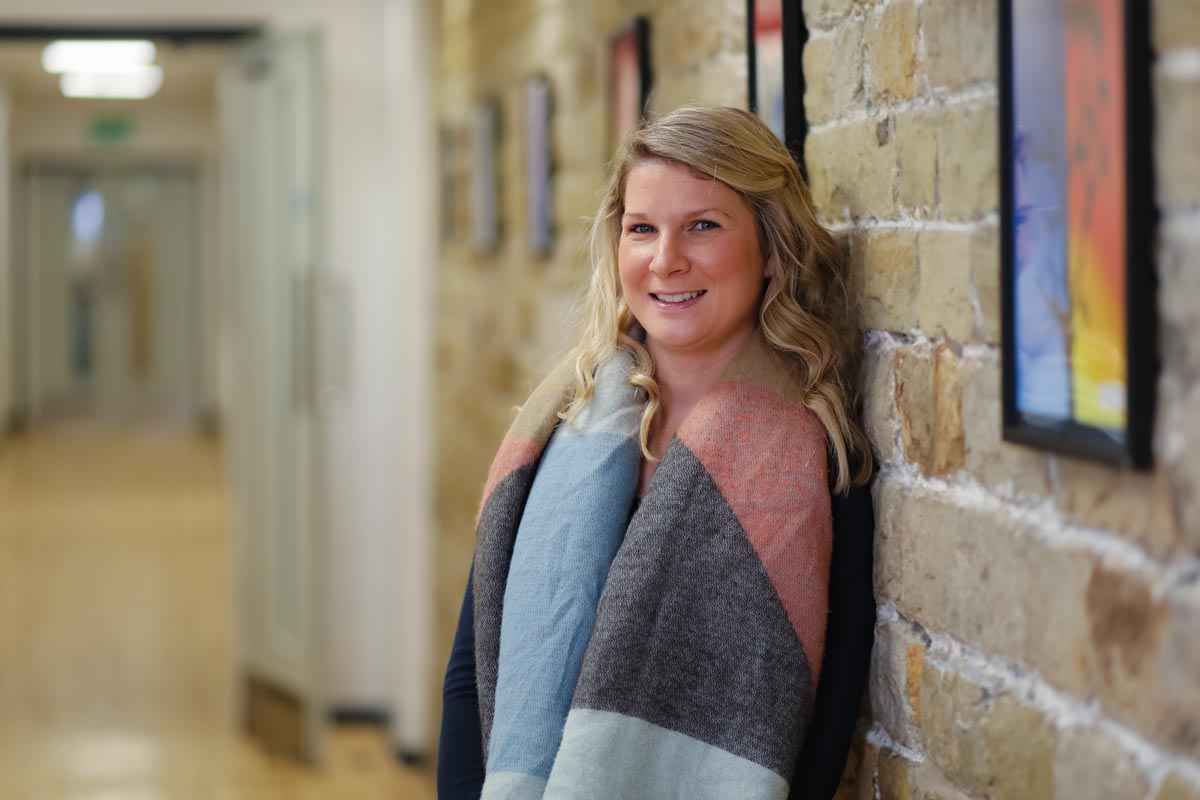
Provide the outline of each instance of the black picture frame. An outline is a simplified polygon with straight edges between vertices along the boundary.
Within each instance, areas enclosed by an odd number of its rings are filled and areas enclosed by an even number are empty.
[[[614,152],[622,139],[630,129],[639,126],[645,120],[651,96],[653,79],[650,48],[650,19],[645,16],[636,16],[628,23],[618,29],[610,36],[608,49],[609,71],[609,83],[608,87],[610,124],[608,148],[610,154]],[[636,90],[630,90],[629,86],[632,81],[636,81]]]
[[[1002,431],[1006,441],[1073,456],[1143,469],[1153,466],[1152,440],[1159,358],[1157,336],[1154,174],[1151,69],[1152,53],[1147,6],[1139,0],[1092,0],[1092,10],[1111,28],[1115,5],[1120,7],[1120,30],[1112,35],[1122,52],[1101,51],[1101,59],[1120,61],[1098,70],[1070,66],[1078,58],[1068,46],[1060,47],[1063,79],[1013,54],[1017,47],[1052,53],[1041,43],[1015,41],[1016,30],[1048,35],[1044,21],[1034,24],[1033,16],[1059,13],[1060,0],[1020,3],[1022,17],[1015,17],[1014,0],[1001,0],[999,29],[1000,93]],[[1124,383],[1096,378],[1096,369],[1119,369],[1121,358],[1096,359],[1097,348],[1078,349],[1098,339],[1086,328],[1088,316],[1103,305],[1082,292],[1103,287],[1116,320],[1123,311],[1123,332],[1108,325],[1109,338],[1124,350]],[[1101,278],[1092,273],[1108,251],[1078,233],[1072,215],[1082,215],[1087,226],[1110,220],[1094,208],[1111,202],[1118,193],[1121,206],[1115,224],[1083,230],[1100,238],[1123,222],[1124,247],[1115,247],[1120,264]],[[1078,413],[1092,395],[1108,402],[1124,424],[1097,424]],[[1122,131],[1123,144],[1105,149],[1095,143],[1106,134],[1093,132],[1105,123]],[[1093,194],[1076,193],[1089,202],[1069,199],[1078,186],[1091,187],[1109,165],[1115,178]],[[1032,332],[1053,328],[1045,319],[1052,318],[1062,331],[1040,339]],[[1055,194],[1067,199],[1060,207],[1035,201]],[[1092,44],[1100,40],[1093,19],[1085,39]],[[1061,132],[1053,125],[1028,125],[1054,119],[1062,114]],[[1122,79],[1124,92],[1103,76],[1106,72]],[[1044,158],[1058,146],[1071,158]],[[1031,351],[1045,353],[1053,347],[1062,352],[1056,356],[1030,356]],[[1072,28],[1063,23],[1063,44],[1079,43],[1067,38]],[[1057,288],[1046,289],[1042,275],[1052,275]],[[1059,90],[1063,93],[1040,101],[1037,94]],[[1060,409],[1048,413],[1033,406],[1056,404]],[[1105,111],[1114,103],[1123,104],[1124,113]],[[1039,375],[1054,375],[1059,377],[1038,384]],[[1017,69],[1033,72],[1023,83]],[[1088,355],[1077,365],[1074,360],[1079,352]],[[1085,113],[1072,110],[1092,102]],[[1053,113],[1030,113],[1031,106]],[[1126,191],[1112,189],[1123,181]],[[1055,313],[1036,314],[1043,307]],[[1061,307],[1050,298],[1057,293]]]
[[[475,250],[481,253],[492,253],[500,248],[503,232],[501,216],[500,161],[501,110],[500,102],[494,96],[478,100],[473,106],[470,133],[471,159],[471,243]]]
[[[551,121],[554,109],[554,97],[550,80],[545,74],[538,73],[526,78],[523,87],[523,108],[525,128],[526,214],[526,232],[529,251],[534,258],[547,258],[553,251],[555,240],[553,190],[555,166],[552,146]]]
[[[779,16],[779,32],[782,48],[779,81],[782,87],[782,130],[775,131],[795,159],[804,175],[805,169],[803,148],[808,129],[808,121],[804,105],[805,81],[803,70],[803,50],[808,38],[808,31],[803,12],[801,0],[747,0],[747,10],[748,108],[771,125],[770,114],[759,96],[760,88],[772,86],[777,83],[760,74],[760,41],[763,17]]]

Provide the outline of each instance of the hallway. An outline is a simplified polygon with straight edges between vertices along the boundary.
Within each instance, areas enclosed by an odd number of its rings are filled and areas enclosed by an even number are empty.
[[[5,442],[0,452],[0,728],[0,796],[7,800],[91,798],[425,798],[433,795],[425,775],[401,768],[389,753],[385,735],[371,728],[338,727],[330,734],[328,767],[320,772],[272,757],[237,733],[231,701],[234,686],[232,584],[225,489],[220,448],[210,440],[164,428],[117,429],[78,424],[46,429]]]

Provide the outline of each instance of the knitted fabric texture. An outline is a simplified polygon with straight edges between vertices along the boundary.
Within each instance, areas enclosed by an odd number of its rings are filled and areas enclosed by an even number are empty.
[[[677,430],[627,527],[641,457],[636,432],[643,405],[626,378],[632,359],[621,351],[598,371],[596,395],[571,425],[557,419],[573,388],[573,365],[561,363],[531,395],[505,439],[490,470],[478,521],[474,570],[477,677],[487,773],[484,800],[539,798],[785,798],[812,709],[825,633],[832,532],[824,427],[802,401],[800,386],[756,333]]]

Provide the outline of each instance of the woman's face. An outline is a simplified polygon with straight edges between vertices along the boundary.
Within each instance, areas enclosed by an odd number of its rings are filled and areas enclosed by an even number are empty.
[[[754,216],[737,193],[719,180],[696,177],[688,168],[669,162],[652,160],[633,167],[627,178],[624,212],[618,250],[618,268],[622,289],[632,313],[645,330],[652,353],[718,353],[740,345],[754,328],[766,273]]]

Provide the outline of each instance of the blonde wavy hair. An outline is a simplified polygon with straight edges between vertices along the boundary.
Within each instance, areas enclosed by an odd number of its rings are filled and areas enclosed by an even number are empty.
[[[625,137],[613,162],[590,233],[591,284],[583,301],[581,338],[571,353],[576,365],[574,398],[561,415],[571,421],[593,395],[595,369],[618,348],[630,350],[636,363],[629,382],[643,390],[649,400],[641,420],[640,440],[645,457],[653,458],[648,448],[652,423],[661,405],[651,355],[639,337],[640,329],[621,290],[617,261],[627,179],[634,166],[649,161],[676,162],[701,177],[717,179],[741,195],[756,219],[760,248],[772,267],[759,310],[759,322],[766,342],[791,366],[805,391],[805,403],[824,424],[832,463],[831,488],[840,493],[869,479],[872,468],[870,444],[858,420],[860,395],[858,390],[859,332],[850,314],[840,248],[827,230],[817,221],[807,187],[790,153],[757,116],[738,108],[689,105],[653,120]]]

